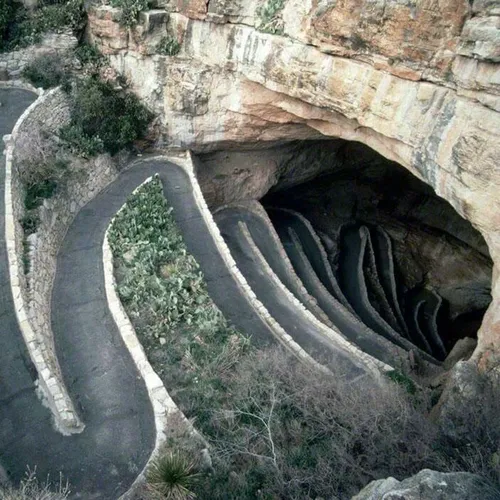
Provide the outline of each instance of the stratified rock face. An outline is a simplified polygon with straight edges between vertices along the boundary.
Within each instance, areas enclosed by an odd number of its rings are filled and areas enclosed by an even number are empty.
[[[323,0],[319,1],[303,0],[157,0],[156,9],[140,15],[140,24],[131,32],[118,27],[119,12],[107,6],[91,8],[88,35],[109,56],[113,67],[125,75],[146,104],[160,116],[161,142],[205,152],[288,142],[324,136],[362,142],[389,159],[399,163],[430,186],[483,234],[495,265],[492,290],[493,300],[480,331],[477,356],[491,347],[500,348],[500,152],[500,85],[499,52],[500,38],[498,2],[490,0],[444,0],[437,2],[426,0]],[[235,191],[259,198],[276,180],[273,171],[254,180],[247,164],[235,177]],[[181,41],[181,51],[174,57],[155,54],[157,42],[167,34]]]
[[[443,473],[425,469],[415,475],[402,481],[398,481],[392,477],[372,482],[351,500],[466,500],[497,500],[499,492],[495,490],[479,476],[469,473]]]

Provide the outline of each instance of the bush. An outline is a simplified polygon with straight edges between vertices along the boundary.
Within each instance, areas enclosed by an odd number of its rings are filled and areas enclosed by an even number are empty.
[[[404,374],[398,370],[394,370],[384,373],[389,379],[398,384],[404,388],[408,394],[412,395],[416,393],[417,389],[415,382],[408,376]]]
[[[52,4],[42,3],[42,6],[36,10],[31,18],[31,22],[34,30],[39,33],[52,32],[60,32],[69,29],[76,31],[82,29],[85,24],[85,12],[82,0],[68,0]]]
[[[104,146],[102,141],[99,136],[89,136],[84,133],[82,127],[78,125],[68,125],[62,127],[59,132],[60,137],[68,146],[71,152],[84,158],[89,158],[104,152]]]
[[[43,1],[36,10],[30,12],[11,0],[0,0],[11,6],[3,7],[0,3],[0,18],[6,16],[1,12],[6,12],[8,16],[6,25],[3,30],[3,42],[0,47],[3,50],[12,50],[16,48],[28,46],[39,42],[43,34],[47,32],[61,32],[70,29],[77,33],[85,26],[85,12],[82,0],[71,0],[61,1],[56,4]]]
[[[96,46],[85,43],[82,43],[75,48],[75,55],[89,75],[97,75],[106,62],[106,58],[99,51]]]
[[[69,174],[68,163],[64,159],[56,158],[57,146],[53,139],[38,127],[34,126],[29,132],[23,132],[18,138],[16,150],[16,156],[18,173],[25,189],[25,206],[26,210],[32,210],[40,206],[44,200],[53,196],[57,189],[65,185]]]
[[[58,146],[51,135],[34,125],[29,131],[21,133],[17,140],[16,149],[16,156],[18,172],[20,178],[25,186],[30,186],[43,183],[51,179],[61,184],[68,174],[67,163],[65,160],[56,157]]]
[[[280,13],[284,6],[284,0],[267,0],[267,2],[258,9],[257,13],[260,19],[258,27],[259,30],[267,33],[276,34],[283,34],[283,22]]]
[[[24,232],[24,236],[26,237],[36,232],[38,225],[40,221],[38,215],[32,211],[26,214],[21,220],[20,222]]]
[[[13,0],[0,0],[0,52],[9,50],[15,46],[16,44],[18,28],[19,24],[26,18],[26,10],[22,8],[21,4]]]
[[[130,28],[134,26],[137,22],[139,13],[148,9],[150,4],[149,0],[111,0],[111,5],[121,9],[120,24]]]
[[[0,0],[0,50],[2,50],[3,46],[8,35],[8,31],[9,23],[11,22],[14,15],[14,10],[15,8],[12,0]]]
[[[71,92],[71,123],[61,131],[61,137],[67,141],[69,145],[77,150],[85,151],[87,156],[104,151],[114,154],[128,146],[135,140],[143,136],[151,119],[151,115],[142,105],[136,95],[124,93],[114,88],[110,83],[101,81],[90,76],[84,80],[76,82]]]
[[[69,78],[69,73],[63,62],[61,60],[60,56],[47,54],[36,58],[23,69],[22,76],[36,87],[41,87],[46,89],[68,83]]]
[[[288,354],[278,349],[250,352],[225,382],[225,391],[230,395],[223,409],[213,411],[211,421],[202,429],[212,440],[211,451],[216,474],[199,487],[199,491],[210,490],[213,498],[288,498],[292,499],[315,498],[349,498],[371,480],[389,476],[402,477],[413,474],[425,467],[440,467],[443,463],[431,448],[437,431],[406,398],[405,394],[396,385],[374,386],[357,386],[343,382],[341,369],[333,376],[321,373],[298,362]]]
[[[26,187],[25,200],[25,207],[28,211],[38,207],[42,205],[44,199],[50,198],[55,194],[57,187],[57,181],[51,178],[49,178],[34,184],[29,185]]]
[[[170,35],[162,37],[156,48],[156,52],[162,55],[173,56],[178,54],[180,50],[181,46],[177,39]]]
[[[196,463],[180,452],[169,452],[154,460],[147,473],[147,480],[148,488],[153,498],[159,498],[175,500],[186,500],[194,497],[192,489],[201,475],[196,470]]]
[[[478,374],[478,386],[473,394],[467,387],[467,395],[461,400],[452,395],[448,397],[452,400],[452,411],[447,410],[446,415],[440,423],[441,429],[439,447],[451,463],[453,469],[470,471],[482,475],[500,487],[500,419],[500,372],[493,371],[487,374]]]

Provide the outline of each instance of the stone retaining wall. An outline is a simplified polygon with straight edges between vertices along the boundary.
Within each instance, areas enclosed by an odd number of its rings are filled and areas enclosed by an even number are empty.
[[[5,53],[0,53],[0,74],[4,69],[10,78],[15,78],[20,75],[25,66],[38,57],[45,54],[56,55],[60,57],[65,57],[68,52],[76,47],[77,43],[76,37],[70,33],[50,33],[45,35],[39,44]]]
[[[25,214],[24,199],[24,188],[18,175],[16,143],[22,135],[37,127],[53,133],[69,120],[69,110],[66,95],[57,88],[44,94],[25,112],[16,125],[8,143],[6,197],[6,225],[11,281],[19,324],[39,376],[39,386],[54,416],[57,428],[64,434],[81,432],[84,426],[80,421],[64,385],[55,353],[50,317],[52,285],[56,270],[57,253],[68,228],[78,211],[111,181],[115,179],[118,173],[112,160],[105,154],[87,162],[75,158],[71,162],[71,173],[67,186],[37,209],[40,220],[36,234],[30,235],[27,242],[29,249],[29,272],[27,277],[24,272],[24,232],[20,222]]]

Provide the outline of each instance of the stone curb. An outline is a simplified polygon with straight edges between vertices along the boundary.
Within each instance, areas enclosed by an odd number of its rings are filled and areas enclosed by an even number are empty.
[[[0,88],[14,88],[31,91],[36,94],[41,95],[45,92],[42,88],[37,88],[30,84],[24,81],[20,80],[8,80],[6,81],[0,81]]]
[[[352,307],[343,295],[342,291],[338,286],[337,281],[332,271],[328,256],[320,239],[308,219],[298,212],[285,208],[279,208],[279,210],[290,214],[298,218],[304,225],[307,229],[311,237],[316,243],[320,252],[322,261],[329,279],[332,285],[336,290],[336,291],[343,300],[340,300],[341,304],[355,316],[356,314]]]
[[[320,317],[320,321],[329,327],[333,327],[332,323],[328,317],[318,304],[317,300],[312,296],[308,292],[301,280],[296,273],[282,244],[267,213],[264,208],[259,202],[248,201],[236,202],[219,207],[215,212],[216,213],[226,208],[239,207],[247,210],[254,214],[263,220],[269,228],[269,232],[271,237],[274,241],[280,257],[283,263],[287,267],[287,272],[291,277],[297,286],[299,290],[303,300],[307,302],[308,309],[315,311],[315,316]]]
[[[22,242],[16,241],[15,219],[12,197],[13,174],[13,163],[15,144],[21,125],[37,107],[43,104],[58,88],[45,93],[42,89],[37,89],[38,99],[29,106],[17,121],[10,135],[3,137],[6,145],[5,176],[5,234],[9,267],[10,283],[17,320],[31,359],[36,368],[38,376],[37,384],[42,401],[47,404],[52,413],[56,429],[65,435],[83,432],[84,425],[79,418],[63,382],[59,369],[57,358],[49,354],[42,340],[31,325],[29,310],[22,293],[21,282],[22,271],[19,267],[20,257],[17,252],[17,248],[22,248]],[[33,86],[23,84],[18,87],[33,91]],[[17,82],[9,82],[9,85],[1,85],[12,88],[17,86]]]

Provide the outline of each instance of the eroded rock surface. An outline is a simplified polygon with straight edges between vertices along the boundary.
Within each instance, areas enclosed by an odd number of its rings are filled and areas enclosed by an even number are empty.
[[[498,499],[499,492],[483,479],[477,475],[463,472],[453,473],[445,473],[424,469],[414,476],[400,481],[392,477],[375,481],[371,483],[351,500],[479,500],[494,500]]]

